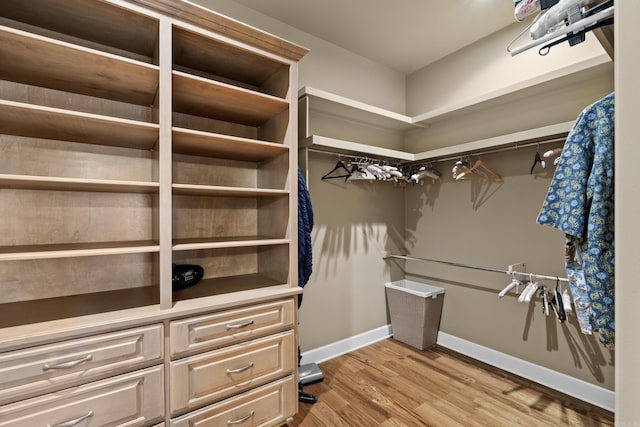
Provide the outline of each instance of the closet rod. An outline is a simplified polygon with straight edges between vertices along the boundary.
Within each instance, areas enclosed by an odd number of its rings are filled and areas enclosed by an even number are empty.
[[[461,152],[458,154],[440,158],[420,160],[417,160],[409,163],[428,162],[433,163],[460,159],[461,157],[472,156],[480,156],[525,148],[546,144],[559,142],[563,142],[566,140],[566,136],[550,139],[524,143],[516,143],[512,145],[494,149],[481,151],[475,151]]]
[[[479,156],[520,149],[552,143],[563,142],[566,140],[566,135],[554,138],[522,143],[514,143],[498,148],[488,150],[476,151],[475,150],[465,151],[446,157],[436,157],[432,159],[427,158],[419,160],[414,160],[410,161],[404,160],[397,160],[394,162],[403,165],[408,165],[422,163],[435,163],[459,159],[466,156]],[[321,150],[312,148],[305,148],[309,152],[348,158],[355,160],[365,158],[374,161],[383,162],[392,162],[392,160],[369,157],[365,154],[347,154],[338,152]]]
[[[524,272],[520,272],[513,270],[509,270],[465,264],[447,261],[415,257],[403,255],[389,254],[383,257],[383,259],[387,259],[391,258],[408,260],[438,263],[457,267],[478,270],[501,273],[506,274],[529,277],[537,279],[556,280],[563,282],[568,282],[567,278],[561,278],[557,276],[550,276]]]

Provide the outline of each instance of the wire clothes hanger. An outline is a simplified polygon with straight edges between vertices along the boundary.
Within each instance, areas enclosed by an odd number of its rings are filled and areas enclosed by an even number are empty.
[[[456,175],[455,180],[474,180],[497,181],[501,181],[502,177],[486,165],[482,160],[478,159],[471,167]]]
[[[321,179],[324,180],[334,179],[345,178],[345,182],[352,174],[352,172],[342,160],[338,160],[338,161],[332,170],[325,174]],[[331,175],[339,171],[344,174],[338,175]]]
[[[530,170],[530,174],[533,174],[535,168],[537,164],[540,164],[543,169],[546,169],[546,163],[542,159],[539,152],[539,146],[538,146],[533,163]]]

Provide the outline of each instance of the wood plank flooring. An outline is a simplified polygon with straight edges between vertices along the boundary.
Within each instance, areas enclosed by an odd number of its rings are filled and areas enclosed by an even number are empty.
[[[469,358],[439,346],[420,351],[390,338],[320,364],[324,377],[324,382],[304,386],[304,391],[316,395],[319,400],[314,404],[300,403],[298,412],[291,426],[366,426],[398,427],[403,426],[483,427],[514,426],[580,426],[589,427],[614,425],[614,417],[612,413]]]

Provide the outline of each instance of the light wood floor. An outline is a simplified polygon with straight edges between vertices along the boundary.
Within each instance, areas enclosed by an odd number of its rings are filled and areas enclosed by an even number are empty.
[[[325,381],[303,387],[304,391],[317,395],[318,401],[314,404],[299,403],[299,412],[293,422],[293,426],[424,426],[463,427],[478,426],[484,427],[513,426],[613,426],[614,414],[479,362],[438,346],[421,352],[390,338],[321,364]]]

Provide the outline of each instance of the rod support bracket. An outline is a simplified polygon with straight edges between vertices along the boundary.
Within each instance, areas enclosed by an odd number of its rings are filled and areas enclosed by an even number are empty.
[[[512,264],[509,265],[507,270],[507,274],[512,274],[514,271],[514,267],[518,266],[522,266],[524,271],[526,271],[526,266],[525,262],[520,262]]]

